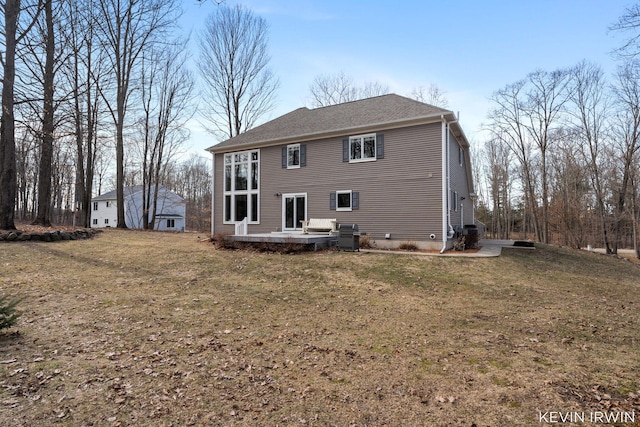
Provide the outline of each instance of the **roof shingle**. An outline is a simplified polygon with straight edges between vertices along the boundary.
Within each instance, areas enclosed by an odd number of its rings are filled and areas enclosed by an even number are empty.
[[[265,143],[273,143],[283,140],[306,137],[356,129],[368,126],[398,123],[422,118],[435,117],[445,114],[450,114],[450,111],[395,94],[390,94],[341,104],[311,109],[304,107],[295,110],[228,140],[222,142],[207,149],[212,152],[222,151],[226,148]]]

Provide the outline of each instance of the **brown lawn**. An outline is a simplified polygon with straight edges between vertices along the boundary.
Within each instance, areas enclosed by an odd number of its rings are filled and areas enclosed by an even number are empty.
[[[524,251],[505,249],[501,257],[484,259],[327,252],[286,255],[217,250],[194,235],[109,230],[88,241],[0,243],[0,293],[25,298],[18,306],[23,313],[16,327],[0,332],[0,426],[182,426],[186,425],[435,426],[524,426],[548,424],[550,412],[596,414],[635,416],[640,424],[640,265],[597,254],[546,247]]]

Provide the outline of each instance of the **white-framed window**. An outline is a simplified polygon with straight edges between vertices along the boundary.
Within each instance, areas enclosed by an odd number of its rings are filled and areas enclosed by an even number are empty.
[[[93,202],[93,210],[96,211],[98,210],[98,202]]]
[[[352,211],[352,193],[351,189],[346,191],[336,191],[336,211]]]
[[[260,162],[259,150],[247,151],[224,154],[224,223],[231,224],[241,221],[247,218],[249,223],[259,223],[259,183],[260,179],[259,166]]]
[[[110,201],[106,201],[106,207],[110,207],[112,206],[112,202]]]
[[[167,219],[167,228],[175,228],[175,220],[173,219]]]
[[[375,161],[377,157],[376,154],[376,134],[365,134],[367,135],[351,136],[349,139],[349,162]]]
[[[459,166],[461,166],[462,167],[464,163],[464,153],[462,147],[459,146],[458,149],[458,160]]]
[[[287,168],[290,169],[295,168],[299,168],[301,159],[300,154],[300,144],[293,144],[287,146]]]
[[[456,191],[452,191],[451,196],[451,210],[457,212],[459,208],[459,201],[458,192]]]
[[[98,225],[98,219],[93,219],[92,221],[93,225]]]
[[[104,224],[109,224],[109,220],[105,218],[104,220]]]
[[[350,211],[359,209],[359,205],[360,195],[359,191],[347,190],[341,190],[341,191],[330,192],[329,206],[330,210],[341,211]]]

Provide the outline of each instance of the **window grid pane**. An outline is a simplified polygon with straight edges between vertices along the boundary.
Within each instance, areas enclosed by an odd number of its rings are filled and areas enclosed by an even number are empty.
[[[361,139],[359,138],[355,138],[351,140],[350,145],[350,156],[351,160],[356,160],[361,159],[362,155]]]
[[[351,208],[351,194],[349,193],[337,193],[337,207],[340,209],[346,209]]]
[[[367,137],[365,138],[364,139],[364,158],[375,158],[376,154],[375,145],[375,137]]]
[[[247,200],[247,195],[235,195],[235,221],[240,221],[244,220],[247,216],[248,211]]]
[[[297,146],[292,146],[287,148],[288,157],[287,164],[288,167],[297,166],[301,165],[300,164],[300,149],[299,145],[295,145]]]
[[[257,190],[258,188],[258,163],[254,161],[251,165],[251,189],[253,190]]]
[[[256,194],[252,194],[251,197],[251,221],[256,222],[258,221],[258,207],[259,209],[258,200],[258,195]]]

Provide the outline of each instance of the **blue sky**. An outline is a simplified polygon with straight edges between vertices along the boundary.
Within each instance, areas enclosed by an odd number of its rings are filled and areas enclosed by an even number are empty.
[[[243,4],[270,24],[271,67],[281,81],[276,108],[262,121],[274,118],[308,104],[309,85],[317,75],[343,72],[359,83],[374,81],[387,85],[393,93],[408,95],[414,87],[434,84],[445,91],[451,111],[459,112],[462,126],[472,143],[482,143],[483,136],[479,129],[486,118],[492,93],[538,69],[549,70],[572,66],[584,59],[600,64],[608,74],[614,72],[617,63],[610,53],[624,41],[624,34],[612,33],[607,30],[632,2],[624,0],[476,0],[441,1],[269,0],[225,0],[228,5]],[[213,0],[200,5],[194,0],[184,0],[184,27],[196,37],[207,15],[215,12],[217,7]],[[193,126],[190,148],[197,152],[216,143],[215,139]],[[199,54],[194,49],[193,58]]]

